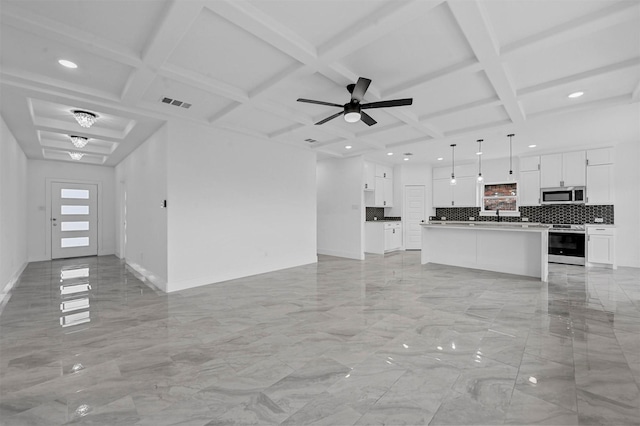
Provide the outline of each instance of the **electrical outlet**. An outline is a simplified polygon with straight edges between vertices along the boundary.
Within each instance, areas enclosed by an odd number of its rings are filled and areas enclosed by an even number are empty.
[[[469,217],[469,221],[475,221],[475,217]]]
[[[521,221],[526,222],[530,221],[528,220],[530,219],[526,217],[522,217],[521,220]]]
[[[600,218],[596,217],[594,221],[596,223],[602,223],[604,222],[603,218]]]
[[[447,218],[443,216],[444,217],[439,218],[442,220],[446,220]]]

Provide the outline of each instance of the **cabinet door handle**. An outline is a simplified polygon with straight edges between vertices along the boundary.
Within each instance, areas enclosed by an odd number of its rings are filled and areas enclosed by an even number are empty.
[[[383,205],[386,205],[386,201],[383,201]]]
[[[365,184],[365,189],[369,188],[368,187],[368,185],[366,182]]]

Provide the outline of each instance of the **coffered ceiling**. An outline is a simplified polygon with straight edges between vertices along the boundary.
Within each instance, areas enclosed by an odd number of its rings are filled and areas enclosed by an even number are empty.
[[[449,143],[458,143],[457,159],[474,158],[475,139],[484,138],[484,150],[489,157],[505,156],[506,133],[514,132],[514,155],[574,146],[640,140],[638,119],[640,94],[640,1],[488,0],[437,1],[421,0],[147,0],[129,1],[107,0],[1,0],[0,19],[0,112],[28,157],[71,161],[69,134],[89,137],[81,162],[114,166],[172,116],[317,151],[322,156],[365,155],[374,159],[399,162],[407,151],[413,153],[412,161],[431,162],[450,155]],[[343,104],[350,98],[346,86],[362,76],[372,80],[364,102],[410,97],[415,100],[411,106],[368,110],[378,124],[347,123],[340,117],[317,127],[314,123],[340,110],[332,107],[295,102],[298,97]],[[78,126],[70,113],[77,108],[98,114],[97,124],[87,130]],[[58,64],[59,58],[75,62],[79,68],[70,70]],[[566,95],[581,90],[585,95],[571,100]]]

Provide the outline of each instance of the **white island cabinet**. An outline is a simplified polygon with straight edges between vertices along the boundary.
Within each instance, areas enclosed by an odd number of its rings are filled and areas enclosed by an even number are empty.
[[[496,223],[442,223],[428,223],[422,225],[422,243],[421,264],[432,263],[535,277],[548,282],[548,226],[536,224]]]

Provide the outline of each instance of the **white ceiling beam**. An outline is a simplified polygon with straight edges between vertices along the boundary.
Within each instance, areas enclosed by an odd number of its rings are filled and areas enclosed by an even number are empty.
[[[514,86],[499,56],[498,42],[483,6],[476,0],[466,0],[447,3],[473,51],[483,68],[496,93],[500,99],[511,121],[517,124],[524,122],[525,116],[523,109],[517,100]]]
[[[163,18],[142,53],[143,66],[132,72],[121,94],[121,99],[124,104],[135,105],[140,101],[156,77],[156,72],[167,60],[189,30],[191,26],[201,12],[204,4],[203,0],[191,0],[187,1],[175,1],[171,3]]]
[[[515,54],[525,54],[533,50],[539,50],[563,43],[574,39],[586,37],[588,35],[614,26],[619,25],[631,20],[637,20],[640,12],[640,3],[636,1],[623,1],[614,4],[602,10],[598,10],[581,17],[577,18],[544,31],[511,43],[506,45],[502,48],[500,53],[503,60]]]
[[[398,95],[400,93],[409,91],[428,84],[433,84],[444,78],[456,77],[460,74],[470,74],[480,71],[482,68],[479,62],[474,58],[473,58],[430,73],[409,81],[397,85],[385,91],[383,95],[385,98]]]
[[[640,66],[640,56],[634,58],[613,64],[575,74],[527,87],[522,89],[517,92],[518,98],[526,97],[543,91],[552,89],[566,85],[575,82],[596,77],[628,68]]]

